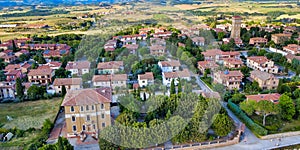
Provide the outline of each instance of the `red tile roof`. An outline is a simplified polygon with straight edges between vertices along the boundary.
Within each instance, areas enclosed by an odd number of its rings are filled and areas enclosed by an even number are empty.
[[[258,102],[262,100],[266,100],[270,101],[274,103],[278,103],[278,101],[281,95],[277,93],[272,93],[274,94],[266,94],[250,95],[246,95],[248,101],[249,100],[256,100],[254,101]]]
[[[43,75],[51,75],[53,71],[52,69],[31,69],[28,74],[28,76],[32,76]]]
[[[267,58],[268,57],[262,56],[253,56],[246,58],[250,60],[251,60],[259,64],[263,64],[269,61]]]
[[[242,17],[240,16],[234,16],[231,18],[236,19],[242,19]]]
[[[177,78],[190,77],[190,73],[189,73],[188,69],[184,69],[183,71],[169,72],[165,72],[163,73],[166,79],[167,78]]]
[[[241,61],[241,60],[233,58],[225,58],[223,59],[225,64],[225,62],[226,62],[230,64],[240,65],[244,63]]]
[[[105,103],[110,103],[111,101],[111,93],[112,95],[110,88],[98,88],[96,89],[88,89],[72,90],[68,92],[67,93],[61,105],[62,106],[76,106],[89,105]]]
[[[145,74],[139,74],[138,77],[139,80],[154,80],[154,77],[152,72],[145,72]]]
[[[177,60],[173,60],[169,61],[160,61],[161,65],[164,67],[180,67],[181,65],[179,61]]]
[[[97,68],[100,69],[120,69],[118,68],[123,67],[123,61],[111,61],[109,62],[102,62],[98,63]]]
[[[110,80],[113,81],[126,81],[127,79],[127,74],[115,74],[111,75],[94,75],[92,80],[93,82],[110,81]]]
[[[8,76],[13,76],[19,74],[17,73],[21,73],[21,71],[19,70],[10,70],[6,73],[4,74]]]
[[[69,69],[89,69],[90,67],[90,62],[88,61],[79,61],[75,62],[68,62],[67,66],[66,67],[67,71]]]
[[[199,61],[198,64],[198,69],[200,67],[206,69],[211,69],[216,68],[220,65],[218,65],[213,61]]]
[[[210,49],[212,50],[207,50],[204,52],[201,53],[205,56],[214,56],[222,54],[222,51],[219,49]]]
[[[82,81],[82,79],[80,78],[56,78],[54,81],[53,85],[55,86],[70,85],[81,85]]]

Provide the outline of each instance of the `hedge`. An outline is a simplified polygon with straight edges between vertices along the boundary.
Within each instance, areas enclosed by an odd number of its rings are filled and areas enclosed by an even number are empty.
[[[228,108],[243,122],[244,122],[247,127],[257,136],[262,136],[267,135],[268,131],[269,130],[267,130],[261,126],[257,124],[250,118],[235,104],[230,101],[232,100],[229,100],[228,103]]]

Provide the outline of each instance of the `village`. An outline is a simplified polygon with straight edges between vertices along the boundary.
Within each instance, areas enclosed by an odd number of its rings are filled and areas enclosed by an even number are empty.
[[[64,137],[74,149],[96,149],[109,147],[117,149],[127,147],[131,145],[108,144],[109,139],[105,139],[106,131],[120,124],[143,128],[151,127],[169,119],[175,122],[185,120],[172,115],[176,111],[175,107],[183,98],[192,99],[204,106],[195,105],[190,112],[199,109],[207,110],[210,102],[217,100],[216,108],[221,112],[215,112],[217,120],[207,123],[207,129],[200,135],[186,136],[193,134],[195,130],[188,128],[184,128],[185,133],[181,133],[159,144],[154,142],[142,147],[151,149],[160,148],[184,148],[185,144],[189,144],[190,148],[211,148],[234,145],[239,143],[247,144],[246,138],[266,137],[275,134],[280,134],[299,131],[300,105],[300,46],[299,27],[286,24],[279,26],[270,23],[264,26],[246,24],[244,16],[231,16],[226,19],[232,23],[218,24],[214,27],[204,24],[198,24],[188,27],[166,26],[158,24],[143,24],[127,28],[110,36],[101,47],[97,47],[98,53],[91,58],[79,57],[76,50],[81,37],[73,35],[69,38],[63,37],[45,37],[29,36],[25,38],[14,38],[0,42],[0,102],[6,105],[18,103],[28,103],[36,101],[57,99],[58,106],[55,110],[55,119],[45,122],[51,124],[49,128],[42,127],[43,137],[28,145],[24,146],[29,149],[33,147],[42,147],[57,143]],[[2,129],[16,117],[4,112],[5,119],[0,124],[0,143],[8,143],[18,139],[21,131],[25,133],[30,129]],[[147,112],[145,104],[137,105],[143,102],[160,101],[162,98],[166,101],[157,111]],[[193,122],[187,125],[193,127],[200,123]],[[133,106],[138,107],[139,111],[129,110]],[[266,144],[264,148],[274,148],[271,144]],[[141,141],[147,141],[147,138],[141,137]],[[279,141],[275,146],[281,146]],[[131,142],[132,146],[138,143]]]

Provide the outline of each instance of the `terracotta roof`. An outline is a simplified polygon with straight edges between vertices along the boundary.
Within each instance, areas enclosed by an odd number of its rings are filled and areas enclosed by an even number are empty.
[[[205,56],[213,56],[222,54],[222,51],[219,49],[210,49],[212,50],[207,50],[204,52],[201,53]]]
[[[28,74],[28,76],[45,75],[51,75],[53,70],[51,69],[31,69]]]
[[[180,67],[181,65],[179,61],[177,60],[173,60],[169,61],[160,61],[161,65],[164,67]]]
[[[204,43],[205,42],[205,38],[203,37],[195,37],[191,39],[193,42],[200,42]]]
[[[118,68],[123,67],[123,61],[111,61],[109,62],[102,62],[98,63],[97,68],[100,69],[120,69]]]
[[[27,63],[26,63],[22,65],[22,68],[26,68],[27,69],[31,67],[31,64]]]
[[[281,95],[277,93],[272,93],[274,94],[266,94],[250,95],[246,95],[248,101],[249,100],[256,100],[254,101],[258,102],[262,100],[266,100],[270,101],[274,103],[278,103],[278,101]]]
[[[251,60],[259,64],[263,64],[267,62],[268,61],[270,61],[266,58],[268,57],[262,56],[253,56],[246,58],[250,60]]]
[[[243,73],[240,71],[229,71],[229,74],[225,74],[223,75],[230,76],[232,77],[233,76],[243,76]]]
[[[209,69],[210,67],[210,69],[214,68],[218,68],[216,67],[220,66],[213,61],[199,61],[198,64],[198,68],[201,67],[205,69]]]
[[[22,66],[19,64],[9,64],[5,67],[5,71],[11,70],[15,70],[20,68]]]
[[[264,81],[270,79],[270,78],[274,78],[275,76],[272,74],[265,72],[263,72],[258,70],[255,70],[251,71],[251,76],[253,76],[260,79]]]
[[[61,105],[62,106],[76,106],[89,105],[105,103],[110,103],[111,101],[111,93],[112,95],[110,88],[98,88],[96,89],[88,89],[72,90],[68,92],[67,93]]]
[[[184,69],[183,71],[169,72],[163,72],[163,73],[166,79],[167,78],[177,78],[190,77],[190,73],[189,73],[188,69]]]
[[[286,58],[291,60],[295,59],[300,60],[300,56],[298,56],[288,53],[290,54],[288,54],[285,56]]]
[[[53,85],[55,86],[70,85],[81,85],[82,81],[82,79],[80,78],[56,78],[54,81]]]
[[[111,75],[94,75],[92,81],[95,82],[108,81],[112,80],[110,81],[126,81],[127,79],[127,74],[115,74]]]
[[[139,80],[146,80],[144,79],[149,80],[154,80],[154,77],[152,72],[145,72],[145,74],[139,74],[138,77]]]
[[[22,50],[17,52],[17,53],[28,54],[29,54],[29,51],[27,50],[23,50],[25,49]]]
[[[234,16],[231,18],[236,19],[242,19],[242,17],[240,16]]]
[[[67,71],[69,69],[89,69],[90,67],[90,62],[88,61],[78,61],[76,62],[68,62],[68,63],[66,66]]]
[[[296,44],[288,44],[287,46],[283,47],[283,50],[288,50],[296,52],[300,52],[300,46]]]
[[[224,60],[223,58],[224,62],[226,62],[230,64],[243,64],[243,62],[241,60],[233,58],[224,58]]]
[[[10,70],[6,73],[5,74],[5,75],[10,76],[11,75],[15,75],[19,73],[21,73],[21,71],[19,70]]]
[[[53,62],[49,62],[45,65],[49,65],[51,67],[59,67],[63,64],[62,63],[55,61],[51,61]]]
[[[220,75],[227,78],[230,77],[238,77],[242,76],[243,78],[243,75],[241,71],[231,71],[225,70],[227,71],[219,71],[216,73],[222,74]]]

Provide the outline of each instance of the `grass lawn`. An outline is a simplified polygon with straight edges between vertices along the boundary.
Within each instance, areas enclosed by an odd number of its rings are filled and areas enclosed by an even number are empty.
[[[15,137],[10,140],[12,141],[2,143],[1,141],[0,143],[0,149],[3,150],[18,150],[23,148],[24,146],[29,144],[32,143],[33,139],[37,138],[39,133],[41,132],[41,130],[37,130],[35,131],[34,131],[30,133],[26,132],[24,136],[24,137],[15,138]]]
[[[285,124],[282,128],[282,132],[295,131],[299,131],[300,129],[300,120],[292,120],[291,122],[283,123]]]
[[[60,101],[61,103],[61,98],[52,98],[54,99],[47,100],[29,101],[21,103],[14,103],[0,104],[0,121],[3,126],[4,124],[3,128],[5,128],[9,129],[15,127],[19,129],[25,130],[32,127],[38,129],[42,127],[44,121],[49,118],[53,122],[59,109]],[[7,115],[13,118],[13,120],[9,122],[6,118]]]

